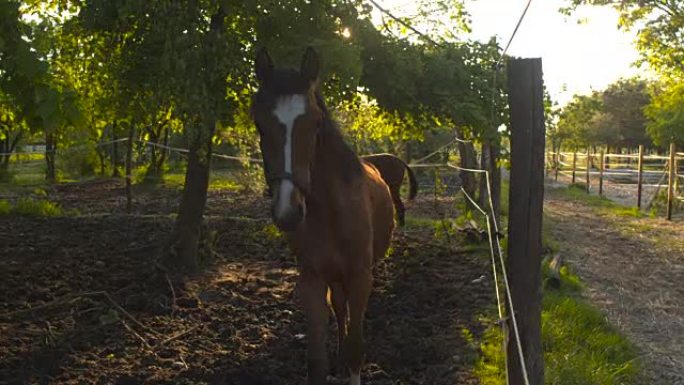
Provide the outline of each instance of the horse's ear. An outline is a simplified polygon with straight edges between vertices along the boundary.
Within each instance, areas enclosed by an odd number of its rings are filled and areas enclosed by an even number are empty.
[[[311,83],[317,81],[319,74],[320,67],[318,54],[310,45],[304,54],[301,65],[300,72],[301,76],[306,80]]]
[[[267,83],[271,78],[273,74],[274,68],[273,62],[265,47],[260,49],[257,55],[255,62],[255,70],[257,79],[260,85]]]

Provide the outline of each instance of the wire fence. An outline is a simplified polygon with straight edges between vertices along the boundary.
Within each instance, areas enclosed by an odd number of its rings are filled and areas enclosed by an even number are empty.
[[[463,168],[452,163],[455,147],[463,139],[455,138],[409,166],[415,171],[421,184],[421,190],[426,191],[432,189],[436,201],[438,197],[438,191],[441,187],[443,193],[455,198],[458,194],[462,194],[475,210],[482,215],[487,227],[487,235],[492,266],[492,277],[496,291],[498,322],[501,326],[503,334],[507,336],[505,307],[503,303],[503,297],[507,298],[510,304],[511,311],[508,316],[512,321],[514,335],[523,367],[525,361],[520,340],[515,311],[515,306],[512,302],[505,265],[504,256],[498,236],[499,231],[491,198],[491,187],[489,183],[489,173],[485,170],[474,168]],[[487,187],[490,199],[484,208],[463,188],[457,175],[453,175],[448,171],[468,172],[478,174],[487,179]],[[149,161],[149,151],[153,148],[167,152],[167,156],[174,154],[180,158],[185,157],[189,149],[142,140],[136,140],[137,161],[134,166],[138,166]],[[112,151],[112,146],[127,143],[128,138],[122,138],[109,141],[79,145],[54,151],[58,158],[80,153],[87,153],[101,151]],[[11,154],[15,162],[42,163],[47,151],[28,151],[24,152],[15,152]],[[256,158],[230,155],[219,153],[212,153],[213,158],[244,164],[261,164],[263,160]],[[439,157],[448,161],[439,163],[425,163],[430,160]],[[123,145],[120,149],[122,155],[126,151]],[[503,351],[507,352],[504,346]]]
[[[684,197],[681,190],[684,173],[681,169],[684,153],[674,153],[666,155],[649,153],[642,149],[630,153],[578,152],[556,152],[550,151],[546,153],[546,175],[558,182],[566,184],[575,184],[584,188],[587,192],[606,197],[626,206],[635,206],[642,209],[661,209],[671,204],[675,209],[680,207]]]

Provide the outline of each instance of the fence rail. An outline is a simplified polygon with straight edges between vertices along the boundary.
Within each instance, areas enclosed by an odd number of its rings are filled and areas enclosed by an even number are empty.
[[[661,154],[646,154],[642,145],[638,152],[625,154],[586,151],[578,152],[562,152],[548,151],[545,156],[547,177],[553,173],[553,177],[557,182],[561,177],[568,178],[570,183],[578,183],[578,173],[583,174],[584,178],[582,182],[588,194],[594,190],[601,196],[610,195],[608,187],[612,188],[614,194],[613,198],[625,204],[634,204],[639,208],[651,208],[662,187],[667,186],[667,216],[669,220],[672,215],[674,201],[683,202],[684,198],[680,191],[680,178],[684,178],[684,172],[678,167],[684,159],[684,152],[677,152],[673,145],[667,155]],[[644,195],[650,195],[650,199],[642,206]]]

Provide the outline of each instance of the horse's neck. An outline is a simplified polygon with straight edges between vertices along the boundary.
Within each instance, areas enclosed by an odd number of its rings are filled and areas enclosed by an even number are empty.
[[[334,208],[334,206],[339,205],[343,200],[341,195],[345,192],[340,190],[342,187],[351,183],[361,175],[361,164],[358,158],[343,140],[341,136],[338,132],[330,131],[323,134],[319,146],[316,150],[316,158],[313,165],[311,178],[312,190],[318,203],[326,207]]]

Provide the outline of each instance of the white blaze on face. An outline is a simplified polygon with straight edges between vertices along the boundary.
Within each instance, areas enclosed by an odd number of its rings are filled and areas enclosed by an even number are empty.
[[[352,373],[350,376],[350,380],[349,384],[352,385],[361,385],[360,377],[360,373],[354,374]]]
[[[282,96],[276,101],[276,106],[273,112],[275,116],[281,124],[285,126],[284,163],[284,169],[285,173],[292,174],[292,147],[293,129],[294,123],[297,118],[305,113],[306,109],[306,100],[304,95],[298,94]],[[276,206],[276,216],[283,217],[290,209],[291,195],[295,187],[292,181],[288,179],[283,179],[280,183]]]

